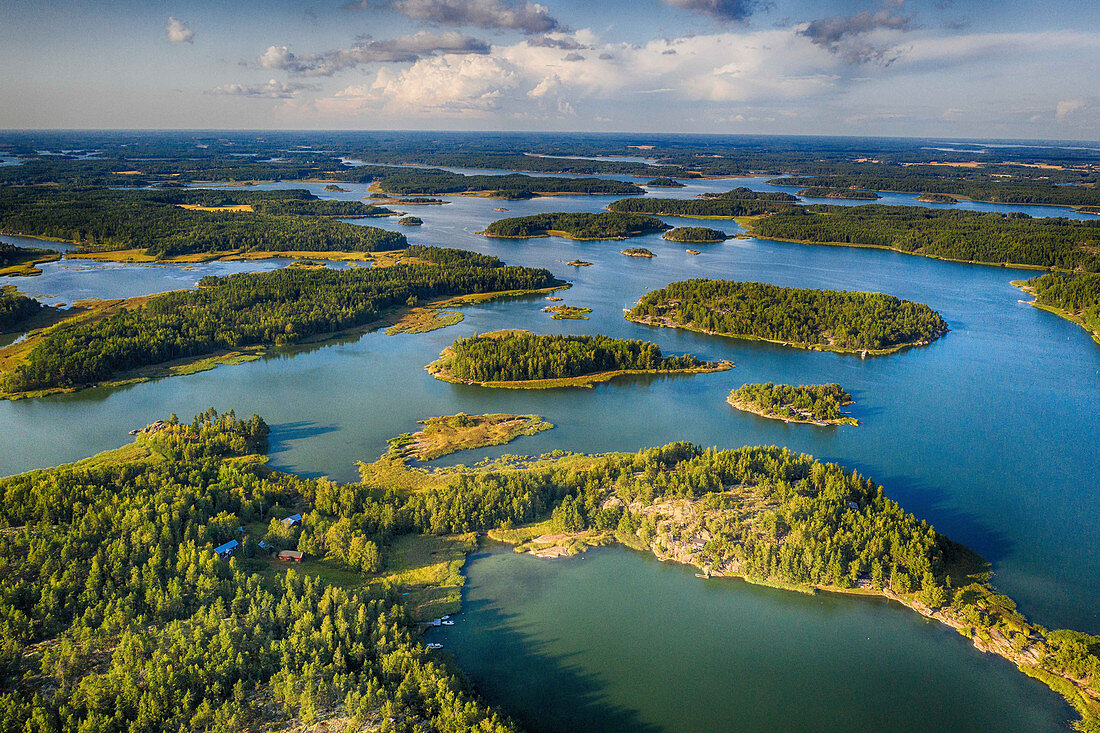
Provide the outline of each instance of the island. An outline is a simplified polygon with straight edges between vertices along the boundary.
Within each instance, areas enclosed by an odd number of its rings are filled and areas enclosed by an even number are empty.
[[[701,254],[701,251],[692,249],[686,249],[685,252],[690,255],[697,255]]]
[[[691,218],[732,219],[740,217],[765,215],[792,205],[769,201],[746,198],[672,199],[647,197],[634,199],[622,199],[610,203],[607,208],[612,212],[686,217]]]
[[[562,305],[545,306],[542,310],[552,314],[552,319],[559,320],[588,320],[588,315],[592,312],[591,308]]]
[[[939,193],[921,193],[915,200],[926,203],[947,204],[958,204],[958,198],[947,194]]]
[[[839,384],[809,385],[795,386],[769,383],[762,384],[746,384],[732,391],[727,399],[730,405],[739,410],[753,413],[763,417],[791,422],[821,425],[858,425],[858,421],[851,416],[842,414],[840,408],[853,403],[851,395],[844,391]]]
[[[583,213],[548,213],[502,219],[491,223],[481,234],[488,237],[509,238],[524,238],[556,236],[585,241],[598,240],[621,240],[629,237],[658,232],[671,228],[655,217],[639,214],[599,213]]]
[[[653,258],[657,256],[650,250],[646,248],[628,248],[626,249],[620,250],[620,254],[631,257],[646,258]]]
[[[705,199],[728,200],[751,200],[778,203],[799,203],[799,197],[785,192],[767,191],[758,191],[743,187],[738,187],[724,192],[706,192],[699,194],[699,198]]]
[[[202,278],[199,288],[119,301],[97,301],[79,313],[16,344],[0,349],[0,397],[17,398],[78,389],[95,384],[119,383],[194,372],[220,365],[255,360],[268,349],[306,342],[322,342],[334,337],[376,327],[382,319],[429,300],[447,302],[459,295],[482,299],[549,291],[566,286],[545,270],[506,266],[496,258],[465,251],[428,247],[409,247],[414,262],[369,268],[333,269],[283,268],[275,271]]]
[[[564,387],[590,387],[624,375],[659,374],[691,374],[724,371],[733,367],[729,361],[706,362],[689,355],[665,357],[657,345],[646,341],[617,339],[601,335],[538,335],[525,331],[503,330],[457,340],[425,369],[439,380],[460,384],[509,389],[542,389]]]
[[[522,436],[530,436],[555,427],[537,415],[496,414],[472,415],[459,413],[455,415],[435,417],[420,421],[425,427],[416,433],[406,433],[388,440],[390,448],[387,454],[389,458],[410,458],[422,461],[429,461],[459,451],[506,444]]]
[[[647,187],[682,188],[686,185],[673,178],[667,177],[658,177],[648,181],[644,185]]]
[[[731,237],[724,232],[716,229],[703,227],[677,227],[665,232],[662,236],[666,240],[684,243],[719,243]]]
[[[793,347],[851,353],[889,354],[907,347],[927,345],[947,332],[947,325],[940,315],[926,305],[879,293],[787,288],[762,283],[704,279],[693,279],[674,283],[646,294],[625,316],[628,320],[649,325],[672,327],[741,339],[763,340]]]
[[[591,266],[594,264],[591,262],[575,259],[565,264],[575,267],[586,267]]]
[[[509,200],[523,200],[540,196],[562,194],[613,195],[640,195],[645,191],[634,184],[617,180],[587,177],[575,178],[524,175],[519,173],[505,174],[480,174],[466,175],[437,169],[378,167],[363,166],[346,173],[361,180],[373,179],[372,190],[397,196],[445,194],[471,195]]]
[[[882,197],[875,191],[823,186],[810,186],[799,190],[797,195],[812,198],[848,199],[859,200],[874,200]]]
[[[408,226],[418,226],[423,224],[423,220],[419,217],[413,216],[406,216],[399,219],[397,223]]]
[[[1022,213],[1003,214],[912,206],[865,205],[845,206],[819,204],[802,208],[796,207],[744,223],[756,237],[797,243],[884,248],[904,253],[977,264],[1008,265],[1100,272],[1100,221],[1080,221],[1061,218],[1034,218]]]
[[[1090,333],[1095,341],[1100,342],[1100,273],[1051,273],[1030,279],[1011,283],[1036,297],[1030,304],[1038,308],[1051,312],[1080,326]]]
[[[17,246],[6,243],[0,241],[0,276],[32,276],[42,274],[37,265],[61,259],[61,254],[52,250]]]
[[[328,184],[323,187],[323,190],[329,192],[337,192],[346,193],[350,190],[343,188],[338,185],[334,184]]]
[[[244,705],[288,679],[313,678],[310,694],[296,692],[279,705],[249,705],[250,719],[282,724],[316,715],[315,696],[333,706],[325,716],[377,718],[400,704],[429,730],[516,731],[424,646],[419,629],[461,609],[462,562],[478,546],[475,533],[485,532],[527,551],[545,543],[569,552],[614,542],[699,569],[702,576],[727,577],[802,593],[825,591],[886,598],[955,630],[982,651],[997,654],[1059,693],[1077,710],[1081,731],[1100,725],[1097,695],[1100,637],[1034,624],[992,586],[990,563],[903,509],[874,481],[840,465],[774,446],[716,450],[681,441],[632,453],[577,454],[558,451],[533,458],[514,456],[472,467],[427,470],[395,456],[360,465],[359,481],[347,483],[290,475],[266,466],[269,429],[262,417],[241,418],[211,409],[188,422],[171,416],[135,432],[134,442],[76,463],[0,478],[0,510],[8,528],[44,528],[5,532],[6,584],[0,595],[0,617],[15,683],[7,699],[28,719],[53,719],[64,711],[82,718],[121,716],[130,721],[147,709],[173,728],[194,729],[203,712],[224,709],[223,686],[193,688],[193,679],[229,680]],[[77,653],[43,657],[40,650],[69,643],[79,633],[90,634],[101,657],[94,667]],[[68,600],[64,604],[28,602],[19,589],[42,587]],[[133,692],[127,695],[86,695],[82,692],[110,683]],[[34,694],[54,674],[71,681],[44,695]],[[118,550],[88,551],[87,523],[96,516],[96,547]],[[186,539],[157,541],[144,552],[122,550],[181,532]],[[261,619],[259,636],[241,619]],[[298,563],[279,562],[279,553],[289,550]],[[171,582],[185,573],[189,593]],[[171,507],[185,507],[187,521],[182,524]]]

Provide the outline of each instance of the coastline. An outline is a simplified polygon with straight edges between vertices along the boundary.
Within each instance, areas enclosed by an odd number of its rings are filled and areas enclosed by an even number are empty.
[[[1033,289],[1026,285],[1027,280],[1016,280],[1009,283],[1034,298],[1030,301],[1021,301],[1032,307],[1049,312],[1080,327],[1088,333],[1096,343],[1100,344],[1100,330],[1096,330],[1086,321],[1075,313],[1039,302],[1035,297]]]
[[[727,403],[738,410],[757,415],[761,417],[789,423],[808,424],[819,426],[840,425],[858,426],[858,420],[849,416],[844,416],[837,419],[819,419],[800,417],[791,417],[773,413],[769,413],[760,408],[749,403],[737,401],[731,395],[727,397]]]
[[[1013,625],[1018,628],[1006,629],[1015,640],[1005,635],[999,627],[979,628],[967,619],[964,612],[950,603],[934,608],[919,601],[916,593],[899,594],[886,587],[877,589],[870,586],[846,588],[819,584],[800,584],[766,578],[750,577],[730,567],[716,568],[702,561],[699,550],[685,542],[675,542],[663,535],[647,545],[637,537],[611,531],[570,533],[525,538],[523,528],[515,530],[490,530],[486,535],[493,540],[515,545],[515,551],[550,560],[585,552],[590,548],[616,543],[637,551],[651,553],[658,561],[676,563],[700,569],[696,577],[732,579],[784,591],[808,594],[825,593],[884,598],[908,608],[925,618],[955,630],[981,652],[1000,656],[1015,666],[1020,672],[1041,682],[1068,702],[1081,718],[1073,724],[1076,730],[1090,731],[1100,723],[1100,701],[1083,681],[1049,671],[1041,666],[1046,654],[1046,629],[1024,619]],[[983,575],[982,571],[974,571],[965,559],[957,559],[950,566],[950,573],[965,578]],[[980,582],[987,601],[995,591],[987,581]],[[652,513],[661,504],[641,509]],[[531,527],[549,528],[549,521]],[[971,551],[956,545],[964,552],[976,557]]]

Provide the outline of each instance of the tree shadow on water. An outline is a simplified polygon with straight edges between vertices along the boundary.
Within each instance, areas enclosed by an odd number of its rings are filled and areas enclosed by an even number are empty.
[[[447,650],[453,653],[458,666],[485,700],[518,721],[524,729],[537,733],[636,731],[640,733],[658,733],[662,728],[641,720],[637,711],[612,703],[606,699],[606,685],[598,675],[585,671],[582,664],[571,661],[576,653],[563,655],[552,651],[552,642],[535,638],[516,625],[517,614],[503,613],[492,601],[463,599],[461,622],[439,635]]]
[[[320,425],[311,421],[300,421],[270,425],[271,431],[269,438],[267,454],[272,456],[289,451],[294,442],[339,430],[338,426],[330,425]],[[305,478],[317,478],[325,474],[304,472],[295,470],[296,474]]]

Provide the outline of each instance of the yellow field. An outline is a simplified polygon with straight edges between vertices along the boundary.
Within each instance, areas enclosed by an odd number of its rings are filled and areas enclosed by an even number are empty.
[[[234,212],[252,212],[253,208],[251,204],[232,205],[216,207],[209,207],[191,204],[178,204],[179,207],[189,210],[212,212],[223,212],[227,211]]]

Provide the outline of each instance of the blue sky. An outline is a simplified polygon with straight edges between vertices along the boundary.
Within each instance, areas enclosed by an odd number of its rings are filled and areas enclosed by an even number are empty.
[[[0,2],[0,128],[159,128],[494,129],[767,133],[1100,139],[1100,3],[1075,0],[1053,3],[946,0],[794,0],[341,0],[201,2]]]

